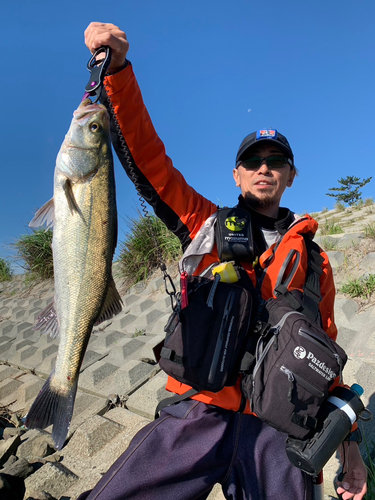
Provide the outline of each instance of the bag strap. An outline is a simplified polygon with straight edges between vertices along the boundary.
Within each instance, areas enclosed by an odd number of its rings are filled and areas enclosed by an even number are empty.
[[[181,395],[176,395],[166,398],[159,402],[156,408],[155,413],[155,419],[159,418],[159,414],[162,409],[166,407],[171,405],[176,404],[193,396],[199,393],[199,391],[195,389],[191,389],[185,393]]]
[[[320,324],[320,316],[319,305],[321,300],[320,281],[320,277],[323,272],[321,266],[324,260],[320,253],[320,249],[317,243],[306,235],[304,235],[304,239],[307,251],[308,260],[307,261],[306,280],[303,289],[303,296],[302,311],[300,305],[298,302],[292,295],[284,284],[281,284],[275,288],[275,292],[279,295],[282,294],[287,298],[293,308],[297,310],[298,309],[312,322]]]

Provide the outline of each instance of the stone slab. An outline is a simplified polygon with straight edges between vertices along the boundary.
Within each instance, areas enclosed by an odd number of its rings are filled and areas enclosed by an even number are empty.
[[[26,486],[25,498],[32,497],[37,497],[38,493],[42,491],[45,491],[56,498],[60,498],[64,493],[74,482],[78,480],[78,477],[63,465],[59,463],[47,463],[25,480],[25,488]]]
[[[126,405],[129,410],[150,420],[154,420],[155,410],[158,403],[163,399],[171,396],[171,393],[165,390],[165,386],[167,381],[167,376],[164,372],[160,372],[145,384],[138,390],[130,396],[126,403]]]

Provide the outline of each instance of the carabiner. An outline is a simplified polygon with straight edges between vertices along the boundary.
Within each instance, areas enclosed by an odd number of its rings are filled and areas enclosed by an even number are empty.
[[[102,46],[94,53],[90,59],[87,64],[87,68],[91,74],[90,79],[88,83],[85,88],[85,93],[82,100],[83,100],[90,96],[95,97],[94,104],[99,100],[101,93],[106,72],[109,66],[111,59],[111,48],[107,46]],[[96,59],[99,54],[105,52],[105,57],[99,60]]]

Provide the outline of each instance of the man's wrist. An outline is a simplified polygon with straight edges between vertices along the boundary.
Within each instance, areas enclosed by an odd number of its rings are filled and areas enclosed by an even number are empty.
[[[121,66],[117,68],[110,72],[108,72],[107,71],[106,76],[110,76],[115,74],[118,73],[124,69],[129,65],[131,64],[129,60],[125,59],[124,64]]]

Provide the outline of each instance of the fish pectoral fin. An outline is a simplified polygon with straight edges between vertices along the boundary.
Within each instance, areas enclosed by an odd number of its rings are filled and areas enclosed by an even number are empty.
[[[79,213],[81,216],[81,212],[79,208],[75,199],[72,187],[72,183],[71,183],[70,179],[67,178],[64,183],[63,186],[69,208],[72,214],[75,212]]]
[[[56,311],[55,307],[55,303],[54,301],[50,304],[41,312],[36,321],[35,328],[36,330],[40,330],[44,334],[50,334],[51,337],[54,338],[59,336],[59,329]]]
[[[25,422],[27,428],[32,429],[44,429],[52,424],[53,425],[52,436],[56,447],[59,451],[63,447],[68,433],[72,417],[77,388],[78,378],[74,383],[66,395],[60,394],[51,386],[51,382],[54,376],[54,372],[52,372],[34,401],[26,417]]]
[[[102,322],[111,318],[117,314],[122,311],[122,300],[117,289],[114,281],[111,275],[110,281],[105,299],[103,305],[102,309],[97,320],[95,324],[96,326]]]
[[[30,227],[36,228],[41,226],[46,225],[47,229],[52,227],[54,224],[54,200],[52,197],[48,202],[41,207],[35,214],[32,220],[30,221],[29,226]]]

